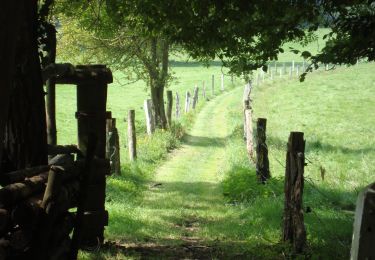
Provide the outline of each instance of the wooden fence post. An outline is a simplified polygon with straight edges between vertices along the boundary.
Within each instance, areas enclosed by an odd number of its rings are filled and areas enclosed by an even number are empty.
[[[247,108],[246,110],[245,108],[245,115],[246,133],[246,145],[249,159],[253,161],[254,157],[253,146],[253,139],[252,120],[252,113],[251,108]]]
[[[169,127],[173,126],[172,125],[172,117],[173,101],[173,96],[172,91],[168,90],[167,93],[167,122]]]
[[[176,119],[180,118],[181,109],[180,104],[180,98],[178,93],[176,91]]]
[[[202,96],[205,101],[206,98],[206,94],[205,81],[202,81]]]
[[[249,81],[249,83],[245,85],[243,95],[243,106],[244,124],[244,132],[243,137],[244,135],[244,140],[247,140],[247,126],[246,115],[245,111],[248,109],[251,109],[250,102],[251,87],[251,83]]]
[[[146,118],[146,122],[147,130],[148,135],[152,135],[153,131],[154,133],[155,127],[153,118],[152,107],[152,100],[150,99],[148,99],[144,101],[144,109]]]
[[[111,169],[111,173],[119,175],[120,173],[121,175],[120,158],[120,151],[119,138],[118,131],[116,127],[116,120],[117,119],[113,118],[111,119],[107,119],[107,141],[108,145],[107,156],[106,156],[110,161]]]
[[[292,64],[292,73],[294,71],[295,65],[295,61],[293,59]]]
[[[188,113],[190,109],[190,92],[188,91],[186,91],[185,106],[185,113]]]
[[[198,102],[198,94],[199,90],[198,86],[195,86],[193,97],[193,99],[192,108],[195,109]]]
[[[256,171],[257,177],[260,182],[265,183],[270,177],[269,165],[268,152],[268,148],[266,144],[266,124],[267,120],[264,118],[258,118],[257,121],[257,126],[256,147]]]
[[[130,161],[135,161],[137,157],[136,144],[136,139],[135,120],[135,110],[129,110],[128,113],[128,141],[129,157]]]
[[[224,75],[222,72],[221,77],[221,91],[224,91]]]
[[[304,155],[305,145],[304,134],[301,132],[291,132],[289,138],[287,147],[285,177],[285,185],[284,189],[285,193],[284,216],[283,219],[283,241],[289,241],[293,246],[293,251],[296,253],[302,253],[306,245],[306,232],[304,224],[303,209],[302,201],[304,182],[304,173],[305,159]]]
[[[374,200],[375,202],[375,184],[373,183],[362,190],[358,196],[356,207],[356,211],[355,216],[351,250],[351,260],[368,259],[375,259],[374,243],[375,239],[375,221],[374,217],[375,207]]]
[[[212,92],[212,96],[214,96],[215,92],[214,91],[215,79],[213,78],[215,78],[213,74],[212,76],[212,86],[211,84]]]
[[[45,103],[46,107],[46,112],[47,134],[47,143],[51,145],[57,145],[57,141],[56,118],[56,86],[54,76],[46,81],[46,93],[47,91]],[[56,30],[54,26],[47,26],[48,36],[48,42],[47,47],[49,44],[49,52],[46,58],[48,59],[48,63],[51,64],[56,62]]]
[[[296,68],[296,75],[298,79],[299,76],[299,65],[297,65]]]

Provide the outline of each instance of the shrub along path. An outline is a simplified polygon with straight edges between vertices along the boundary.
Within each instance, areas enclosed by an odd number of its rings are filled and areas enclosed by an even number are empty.
[[[181,148],[172,153],[171,158],[158,169],[154,179],[145,193],[139,205],[132,209],[132,215],[138,217],[139,228],[131,234],[124,234],[127,238],[119,237],[119,241],[109,246],[118,249],[122,248],[126,255],[133,254],[144,257],[200,258],[224,257],[245,258],[250,247],[246,241],[246,234],[240,228],[245,223],[244,208],[226,203],[220,186],[225,153],[226,140],[231,134],[234,126],[228,122],[229,108],[238,107],[240,113],[241,106],[242,88],[236,88],[208,102],[199,114],[193,127],[186,137]]]

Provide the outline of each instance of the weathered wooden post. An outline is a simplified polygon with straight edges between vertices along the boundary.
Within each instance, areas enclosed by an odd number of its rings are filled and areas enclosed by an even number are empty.
[[[221,77],[221,91],[224,91],[224,75],[222,72]]]
[[[351,253],[350,260],[371,259],[375,259],[374,243],[375,239],[375,220],[374,216],[375,208],[375,182],[365,188],[359,195],[357,201],[352,240]]]
[[[283,222],[283,241],[290,242],[292,245],[295,253],[302,253],[306,245],[306,232],[304,224],[303,209],[303,200],[304,174],[305,158],[304,154],[305,146],[304,134],[301,132],[291,132],[289,138],[287,146],[285,178],[285,185],[284,189],[285,193],[285,198]]]
[[[295,65],[295,61],[293,59],[292,64],[292,73],[294,71]]]
[[[250,102],[251,87],[251,83],[249,81],[249,83],[245,85],[243,95],[243,109],[244,121],[243,119],[244,125],[244,132],[243,134],[244,140],[247,140],[247,126],[246,115],[245,111],[248,109],[251,109]]]
[[[129,110],[128,113],[128,143],[129,157],[130,161],[135,161],[137,157],[136,144],[136,139],[135,120],[135,110]]]
[[[108,118],[107,121],[106,131],[107,133],[107,142],[106,157],[110,162],[111,169],[111,173],[114,174],[120,175],[121,173],[120,154],[120,150],[119,137],[118,130],[116,126],[116,119],[114,118]]]
[[[246,133],[246,144],[249,160],[253,161],[254,159],[253,142],[253,138],[252,119],[252,113],[250,105],[245,109],[245,115]]]
[[[282,72],[283,74],[282,69],[283,68],[280,68],[279,73],[279,77],[282,78]]]
[[[152,135],[152,134],[155,130],[155,124],[152,109],[152,100],[150,99],[148,99],[144,101],[144,108],[146,120],[147,133],[148,135]]]
[[[190,96],[190,92],[188,91],[186,91],[185,106],[185,113],[188,113],[190,109],[190,98],[191,100]]]
[[[289,79],[292,79],[292,74],[293,76],[292,71],[293,71],[292,67],[290,67],[289,74]]]
[[[212,96],[216,95],[215,94],[214,89],[215,81],[215,77],[216,76],[212,75],[212,85],[211,83]]]
[[[195,86],[193,97],[193,99],[192,108],[195,109],[198,102],[198,94],[199,90],[198,86]]]
[[[56,88],[55,79],[56,78],[52,77],[46,81],[46,101],[45,99],[46,105],[46,112],[47,134],[47,143],[50,145],[57,145],[57,141],[56,118]],[[49,51],[46,58],[48,59],[48,64],[55,63],[56,59],[56,28],[52,25],[47,25],[48,37],[48,47]]]
[[[178,93],[176,91],[176,119],[180,118],[181,109],[180,102],[180,98]]]
[[[205,81],[202,81],[202,96],[205,101],[206,98],[206,94]]]
[[[86,66],[76,66],[76,72],[73,77],[77,85],[77,111],[76,115],[78,120],[78,146],[84,156],[87,156],[88,148],[89,136],[94,136],[96,140],[96,148],[93,155],[104,160],[106,153],[106,113],[107,91],[107,84],[112,82],[113,80],[111,71],[103,65],[90,65]],[[88,188],[88,196],[86,205],[84,207],[82,244],[87,245],[96,245],[103,242],[104,238],[104,228],[108,223],[108,213],[105,209],[105,201],[106,175],[110,173],[103,169],[89,178],[90,182]]]
[[[168,90],[167,93],[167,122],[169,127],[173,126],[172,125],[172,117],[173,101],[173,96],[172,91]]]
[[[257,177],[260,182],[265,183],[270,177],[269,163],[268,154],[268,148],[266,144],[266,124],[267,120],[264,118],[258,118],[257,121],[257,125],[256,146],[256,171]]]
[[[299,65],[297,65],[296,68],[296,75],[298,79],[299,76]]]

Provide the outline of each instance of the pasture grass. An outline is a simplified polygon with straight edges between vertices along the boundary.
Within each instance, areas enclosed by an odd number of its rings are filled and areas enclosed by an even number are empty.
[[[306,145],[305,188],[304,197],[304,207],[310,209],[304,214],[309,244],[308,254],[315,259],[349,259],[355,206],[358,193],[361,189],[374,181],[375,140],[373,127],[375,120],[372,115],[375,110],[375,96],[373,90],[375,86],[375,77],[372,73],[375,67],[372,63],[347,68],[342,67],[332,71],[320,71],[309,75],[303,84],[295,80],[280,80],[273,83],[267,83],[255,88],[252,95],[254,115],[254,127],[256,118],[261,117],[267,118],[267,140],[272,178],[266,185],[256,185],[255,170],[248,162],[242,136],[242,117],[234,110],[231,117],[232,124],[238,126],[227,146],[227,159],[228,169],[223,184],[223,191],[229,201],[247,207],[250,219],[260,217],[258,237],[277,243],[281,236],[281,223],[283,207],[283,183],[286,145],[290,131],[301,131],[305,133]],[[248,234],[255,234],[255,230],[247,229]],[[322,168],[325,173],[322,177]]]

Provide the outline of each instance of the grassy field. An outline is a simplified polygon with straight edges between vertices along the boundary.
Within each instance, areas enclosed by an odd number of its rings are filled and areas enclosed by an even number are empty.
[[[295,78],[289,79],[288,75],[278,76],[272,80],[266,74],[266,81],[255,87],[252,94],[254,117],[267,117],[267,138],[272,178],[265,186],[256,184],[254,166],[248,161],[242,135],[242,88],[244,84],[240,79],[235,79],[232,85],[229,75],[225,77],[226,93],[220,93],[220,77],[222,70],[220,63],[214,62],[208,69],[193,61],[187,62],[177,59],[170,64],[178,79],[168,88],[179,93],[182,101],[186,90],[192,91],[195,84],[201,85],[204,80],[210,101],[200,102],[197,111],[184,116],[170,131],[159,131],[151,138],[145,134],[143,102],[149,95],[143,82],[126,85],[121,79],[121,74],[116,72],[116,81],[109,87],[108,108],[118,120],[121,146],[122,175],[108,178],[106,206],[111,217],[105,236],[116,243],[107,245],[100,253],[81,253],[81,259],[137,259],[141,256],[174,255],[185,256],[184,245],[192,255],[211,258],[256,256],[257,259],[283,259],[289,252],[280,242],[283,201],[283,181],[286,143],[290,131],[304,131],[306,140],[306,156],[304,206],[311,208],[311,212],[305,214],[309,245],[307,253],[315,259],[347,259],[349,255],[356,197],[360,189],[373,181],[375,153],[374,126],[375,96],[374,91],[375,79],[373,63],[327,71],[321,70],[309,75],[303,84]],[[75,89],[71,86],[61,86],[57,91],[58,143],[63,144],[76,143],[75,100]],[[128,109],[135,109],[139,149],[139,160],[135,163],[130,163],[127,158],[126,141],[126,126],[122,119],[126,117]],[[295,54],[285,53],[279,57],[278,65],[293,60],[302,62]],[[212,73],[215,77],[216,96],[211,96],[210,90]],[[315,42],[305,47],[313,51],[319,45]],[[298,43],[290,45],[298,49]],[[323,181],[322,168],[325,173]]]

